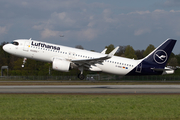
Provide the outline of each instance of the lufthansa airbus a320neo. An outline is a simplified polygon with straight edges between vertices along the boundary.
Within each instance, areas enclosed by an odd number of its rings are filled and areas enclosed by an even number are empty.
[[[3,46],[4,51],[14,55],[19,56],[24,58],[24,63],[27,58],[38,60],[41,61],[52,62],[52,68],[55,70],[67,72],[71,69],[73,68],[77,68],[81,71],[78,75],[79,80],[80,79],[84,79],[83,71],[85,70],[96,71],[106,72],[107,73],[119,75],[151,75],[170,74],[174,73],[174,70],[169,68],[165,67],[169,57],[173,49],[176,42],[176,40],[170,39],[168,39],[165,41],[147,56],[145,58],[138,60],[131,59],[115,56],[114,55],[118,49],[120,47],[116,47],[111,53],[107,54],[105,54],[106,49],[104,50],[100,53],[84,50],[53,44],[48,43],[34,40],[30,39],[17,39],[19,40],[15,40],[11,43],[9,43]],[[22,67],[24,66],[23,64]]]

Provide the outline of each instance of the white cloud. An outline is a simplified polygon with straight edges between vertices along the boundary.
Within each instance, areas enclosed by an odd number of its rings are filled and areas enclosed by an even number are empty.
[[[103,14],[105,21],[111,23],[115,21],[116,20],[111,17],[112,15],[112,13],[110,9],[105,9],[104,11],[103,9]]]
[[[60,35],[59,31],[54,31],[49,29],[45,29],[45,30],[41,32],[41,36],[43,39],[51,37],[56,37]]]
[[[25,1],[21,1],[23,2],[21,3],[23,6],[27,6],[29,4]]]
[[[178,0],[168,0],[164,2],[164,6],[171,7],[179,7],[180,5],[180,1]]]
[[[176,35],[180,37],[180,31],[178,31],[177,30]]]
[[[139,29],[134,32],[134,35],[137,36],[147,33],[150,33],[152,31],[150,29],[146,28],[144,29]]]
[[[87,26],[90,27],[92,27],[96,24],[94,22],[90,22]]]
[[[8,30],[7,31],[7,27],[1,27],[0,25],[0,34],[6,34]]]
[[[165,13],[166,11],[165,10],[157,9],[152,12],[154,13]]]
[[[29,34],[34,37],[32,38],[43,39],[52,37],[56,41],[61,33],[66,36],[62,39],[73,42],[82,41],[98,41],[105,44],[110,42],[115,43],[121,44],[118,40],[122,38],[125,39],[130,39],[138,37],[138,40],[144,40],[144,34],[150,39],[153,35],[153,38],[160,37],[172,36],[175,38],[180,36],[180,8],[172,8],[172,6],[176,6],[180,4],[179,0],[166,0],[166,2],[161,2],[160,7],[156,5],[152,5],[152,7],[146,7],[150,5],[143,6],[144,2],[140,4],[137,3],[129,6],[115,5],[117,2],[114,1],[110,4],[106,1],[101,1],[101,2],[93,0],[94,1],[74,0],[54,0],[50,1],[46,0],[40,0],[37,2],[34,0],[29,1],[25,0],[19,0],[15,1],[9,0],[4,1],[0,1],[0,17],[1,15],[0,24],[0,34],[4,34],[8,33],[12,36],[29,37]],[[130,43],[123,43],[128,41],[124,39],[122,44],[128,44]],[[11,27],[3,27],[8,25],[11,24]],[[163,3],[166,4],[166,7],[162,6]],[[6,38],[10,37],[6,35]],[[122,2],[118,2],[119,3],[124,3]]]
[[[149,11],[134,11],[136,12],[131,12],[127,14],[141,14],[139,15],[149,14],[151,12]]]
[[[43,28],[43,26],[41,25],[35,25],[31,28],[38,30],[42,30]]]
[[[66,13],[64,12],[60,13],[56,14],[58,13],[53,13],[58,16],[59,19],[64,20],[66,16]]]
[[[170,31],[176,31],[174,30],[180,31],[180,28],[177,27],[177,24],[179,24],[178,19],[176,21],[176,17],[180,19],[180,17],[177,16],[180,15],[180,11],[174,10],[166,11],[161,9],[157,9],[151,12],[147,10],[145,11],[136,11],[125,14],[115,14],[109,9],[103,9],[102,13],[100,14],[93,14],[88,10],[90,9],[86,9],[86,13],[77,11],[76,12],[72,11],[71,12],[67,11],[61,12],[55,12],[51,13],[51,15],[49,19],[45,20],[38,24],[33,26],[33,29],[39,30],[41,34],[41,38],[55,37],[60,35],[60,30],[62,32],[61,33],[65,33],[69,34],[65,37],[70,39],[68,40],[74,39],[84,41],[91,41],[96,40],[101,34],[101,36],[105,36],[110,33],[114,35],[119,37],[119,33],[118,31],[128,31],[129,36],[130,35],[139,36],[146,34],[153,34],[156,30],[160,31],[159,29],[160,27],[162,32],[165,28],[168,28],[172,30]],[[169,21],[173,18],[173,22]],[[123,35],[125,33],[121,32],[122,36]],[[176,13],[176,16],[174,16],[174,13]],[[174,34],[176,33],[178,32],[174,32]],[[106,38],[103,39],[106,40]]]
[[[89,19],[92,20],[94,19],[94,16],[90,16]]]
[[[91,28],[87,28],[89,29],[82,30],[78,32],[78,37],[79,39],[85,41],[83,40],[87,41],[90,41],[97,37],[98,33],[97,30]]]
[[[50,24],[60,24],[64,26],[71,26],[76,22],[75,19],[72,18],[71,13],[62,12],[60,13],[55,12],[51,14],[51,18],[49,20]]]
[[[170,12],[175,13],[179,13],[180,11],[180,10],[170,10]]]

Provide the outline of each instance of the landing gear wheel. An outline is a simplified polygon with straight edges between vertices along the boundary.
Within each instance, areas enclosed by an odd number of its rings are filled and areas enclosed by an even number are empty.
[[[81,80],[83,80],[85,78],[83,74],[79,73],[81,74],[78,74],[78,78]]]

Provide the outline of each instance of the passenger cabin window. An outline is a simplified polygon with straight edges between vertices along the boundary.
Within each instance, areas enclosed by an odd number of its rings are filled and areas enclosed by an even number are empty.
[[[12,42],[13,45],[17,45],[18,47],[19,43],[17,42]]]

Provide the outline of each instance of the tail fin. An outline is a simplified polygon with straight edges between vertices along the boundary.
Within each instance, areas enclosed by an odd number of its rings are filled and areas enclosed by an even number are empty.
[[[137,66],[126,75],[156,75],[173,73],[174,71],[171,69],[167,69],[165,66],[173,49],[176,42],[177,41],[172,39],[168,39],[164,42],[158,47],[147,56],[143,59],[139,61]]]
[[[153,51],[147,56],[143,59],[143,63],[147,63],[150,64],[155,67],[156,65],[156,68],[164,68],[166,64],[173,49],[176,42],[177,41],[172,39],[168,39],[164,42]]]

